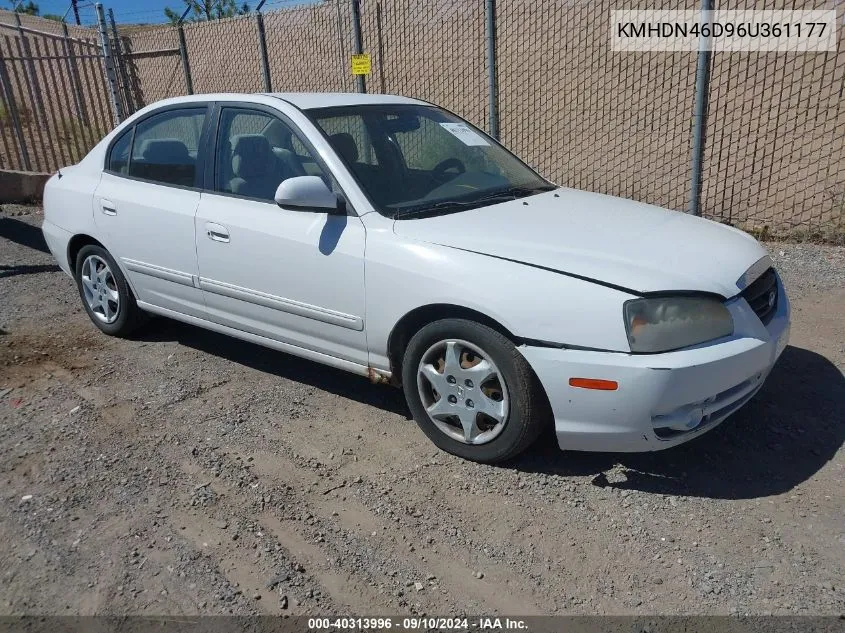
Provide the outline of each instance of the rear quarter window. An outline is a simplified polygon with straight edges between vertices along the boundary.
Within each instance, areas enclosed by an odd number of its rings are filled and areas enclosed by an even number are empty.
[[[109,171],[123,175],[128,175],[129,167],[129,158],[131,146],[133,127],[130,127],[120,135],[116,141],[112,144],[108,157],[106,168]]]

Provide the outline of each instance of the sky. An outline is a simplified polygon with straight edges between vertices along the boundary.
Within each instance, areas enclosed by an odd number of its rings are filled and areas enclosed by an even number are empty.
[[[106,10],[113,9],[116,21],[120,23],[144,23],[167,22],[163,9],[168,6],[176,10],[184,10],[184,4],[182,0],[100,0]],[[73,12],[69,10],[71,5],[70,0],[33,0],[39,7],[41,15],[50,14],[67,15],[68,24],[74,22]],[[92,25],[96,23],[94,0],[78,0],[81,21],[83,25]],[[294,4],[304,4],[314,2],[318,0],[266,0],[263,11],[269,11]],[[9,9],[10,0],[0,0],[0,7]],[[247,0],[250,7],[254,9],[260,0]],[[239,5],[244,1],[238,0]]]

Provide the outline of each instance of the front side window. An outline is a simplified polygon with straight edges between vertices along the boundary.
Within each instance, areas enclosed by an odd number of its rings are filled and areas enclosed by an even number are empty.
[[[215,162],[215,190],[273,202],[277,187],[285,179],[298,176],[313,175],[325,177],[323,172],[306,147],[287,124],[275,116],[260,111],[238,108],[224,108],[220,115]]]
[[[144,120],[136,125],[129,166],[129,175],[158,183],[183,186],[196,186],[197,159],[201,136],[206,114],[206,108],[201,109],[183,109],[166,111]]]
[[[550,190],[555,188],[495,141],[460,118],[433,106],[399,104],[395,105],[367,105],[317,109],[307,112],[352,172],[376,208],[384,214],[399,218],[434,212],[452,212],[474,208]]]

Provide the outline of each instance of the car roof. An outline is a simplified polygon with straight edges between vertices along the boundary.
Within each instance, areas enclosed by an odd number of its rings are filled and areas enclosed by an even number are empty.
[[[386,94],[340,93],[320,93],[316,92],[306,93],[268,93],[270,95],[289,102],[301,109],[307,109],[338,106],[390,104],[424,104],[425,102],[406,97]]]
[[[287,102],[303,110],[316,108],[357,105],[398,104],[406,104],[429,105],[425,102],[406,97],[382,94],[345,93],[325,92],[276,92],[272,93],[221,93],[197,94],[166,99],[150,105],[159,107],[166,105],[213,101],[234,101],[264,103],[268,97],[274,97]]]

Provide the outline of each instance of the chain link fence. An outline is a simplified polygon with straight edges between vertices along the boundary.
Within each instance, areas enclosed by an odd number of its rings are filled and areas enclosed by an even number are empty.
[[[609,50],[610,11],[619,6],[619,1],[569,2],[518,0],[497,1],[499,91],[503,142],[553,181],[570,186],[625,197],[680,210],[687,206],[689,196],[692,111],[697,53],[669,53],[631,54]],[[683,2],[661,2],[652,8],[679,9],[692,8]]]
[[[116,124],[108,97],[102,52],[95,33],[90,30],[7,12],[0,12],[0,169],[15,169],[31,171],[51,171],[61,166],[77,162]]]
[[[459,0],[426,1],[410,0],[361,0],[361,8],[364,49],[373,59],[372,71],[367,80],[368,91],[403,95],[429,101],[453,111],[480,127],[486,128],[489,119],[485,43],[485,2],[481,1],[463,2]]]
[[[125,74],[125,81],[131,100],[127,105],[126,112],[131,113],[143,106],[165,98],[186,94],[186,88],[182,66],[180,61],[177,29],[173,27],[154,28],[119,37]]]
[[[710,83],[710,103],[707,123],[702,198],[703,216],[740,226],[776,232],[790,232],[845,242],[845,73],[845,4],[839,8],[838,46],[835,52],[798,54],[792,53],[753,53],[714,55]],[[731,9],[833,9],[837,3],[814,0],[798,2],[790,0],[739,0],[731,3]]]
[[[355,82],[349,70],[351,51],[352,15],[349,2],[326,2],[313,6],[306,6],[286,8],[264,15],[268,60],[271,82],[270,89],[277,91],[355,91]],[[259,82],[257,89],[265,89]]]
[[[493,126],[504,144],[558,184],[626,197],[679,210],[689,209],[697,52],[613,52],[609,43],[610,11],[628,6],[616,0],[357,0],[363,48],[373,62],[365,90],[417,97],[448,108],[488,131]],[[794,233],[837,240],[845,239],[845,29],[840,24],[838,50],[826,53],[714,53],[711,58],[700,205],[704,217],[774,234]],[[162,98],[188,93],[279,91],[355,91],[359,87],[350,70],[350,55],[356,52],[354,0],[329,0],[297,7],[285,0],[271,0],[274,9],[223,20],[126,29],[110,33],[121,106],[126,114]],[[95,31],[73,27],[70,33],[77,59],[68,66],[67,53],[41,42],[34,58],[57,57],[52,71],[63,93],[51,104],[54,120],[86,121],[90,134],[61,141],[81,149],[44,151],[51,128],[29,129],[26,142],[38,159],[32,169],[54,169],[94,143],[96,125],[107,128],[113,123]],[[37,109],[36,93],[53,94],[51,68],[30,98],[19,85],[26,69],[19,31],[1,28],[11,15],[0,11],[0,47],[6,66],[14,65],[11,94],[29,110]],[[718,9],[833,9],[835,0],[716,1]],[[0,167],[21,168],[5,100],[0,115]],[[649,9],[696,10],[699,0],[657,0]],[[70,66],[77,66],[84,89],[81,107],[73,107]],[[31,28],[53,33],[60,48],[64,37],[59,24],[28,17]]]

